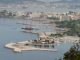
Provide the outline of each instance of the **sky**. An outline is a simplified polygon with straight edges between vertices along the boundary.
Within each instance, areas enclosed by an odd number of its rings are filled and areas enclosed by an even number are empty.
[[[54,1],[61,1],[59,0],[38,0],[41,1],[51,1],[49,2]]]
[[[47,2],[58,1],[62,1],[60,0],[38,0],[41,1],[47,1],[45,2],[49,1]],[[64,1],[80,1],[80,0],[61,0]]]

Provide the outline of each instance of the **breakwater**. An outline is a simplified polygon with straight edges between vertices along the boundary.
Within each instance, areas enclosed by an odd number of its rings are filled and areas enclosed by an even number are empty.
[[[18,43],[8,43],[10,44],[6,44],[5,47],[8,48],[12,49],[14,52],[18,52],[27,51],[48,51],[53,52],[57,52],[57,50],[55,49],[50,49],[38,48],[33,47],[29,46],[25,46],[24,44]]]

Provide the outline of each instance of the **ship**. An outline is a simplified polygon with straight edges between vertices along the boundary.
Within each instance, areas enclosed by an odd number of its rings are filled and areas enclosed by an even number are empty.
[[[21,29],[29,30],[33,30],[33,28],[29,26],[30,27],[24,27]]]
[[[27,27],[23,27],[22,29],[29,30],[34,30],[32,29],[36,30],[39,30],[39,28],[31,27],[33,26],[32,21],[30,25],[29,23]]]
[[[29,26],[25,27],[21,28],[23,29],[28,30],[33,30],[32,23],[31,21],[31,24]]]

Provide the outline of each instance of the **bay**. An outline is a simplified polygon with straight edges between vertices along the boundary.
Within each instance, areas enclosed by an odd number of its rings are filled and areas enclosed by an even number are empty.
[[[69,48],[74,44],[67,43],[53,46],[55,47],[53,48],[58,50],[58,52],[54,52],[42,51],[24,51],[21,53],[15,53],[10,49],[4,48],[4,45],[11,42],[11,41],[16,43],[17,42],[25,41],[26,40],[37,39],[38,37],[39,36],[35,34],[25,33],[21,32],[21,28],[24,26],[20,24],[16,24],[16,22],[22,21],[23,22],[32,22],[30,20],[26,20],[14,19],[9,19],[5,18],[7,19],[1,18],[0,19],[0,60],[53,60],[57,58],[57,59],[64,56],[63,55],[67,50],[68,52]]]
[[[76,12],[80,12],[80,8],[74,9],[62,8],[48,8],[44,7],[44,8],[39,7],[41,8],[37,7],[28,7],[27,9],[17,8],[0,8],[0,10],[6,10],[15,12],[20,11],[28,12],[26,11],[32,12],[36,11],[43,12],[59,12],[57,13],[62,12],[67,12],[71,11]]]

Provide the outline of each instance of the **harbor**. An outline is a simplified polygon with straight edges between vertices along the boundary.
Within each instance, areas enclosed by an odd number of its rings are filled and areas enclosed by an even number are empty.
[[[39,40],[37,38],[37,41],[39,41],[40,43],[40,44],[39,43],[37,44],[33,41],[35,40],[30,40],[21,42],[13,43],[6,44],[5,47],[8,48],[13,49],[14,52],[21,52],[26,50],[27,51],[39,51],[37,50],[42,51],[51,51],[49,52],[53,51],[51,52],[57,52],[57,50],[55,49],[51,49],[39,48],[32,47],[34,45],[35,45],[39,46],[37,45],[44,45],[42,46],[46,45],[44,46],[51,45],[56,45],[52,43],[53,41],[52,42],[48,44],[48,43],[47,41],[47,45],[45,41],[43,41],[45,42],[40,42],[41,40],[42,41],[42,39],[45,39],[47,37],[49,36],[47,36],[43,33],[30,32],[29,32],[25,30],[21,31],[23,32],[29,33],[36,34],[40,37],[38,38],[41,38],[41,39],[40,41]],[[27,46],[26,47],[26,45],[27,45]],[[31,46],[31,45],[32,45],[32,46]]]
[[[69,60],[74,60],[79,58],[80,56],[78,52],[80,52],[79,50],[80,34],[80,1],[78,0],[77,1],[71,0],[67,0],[63,1],[63,0],[52,1],[44,0],[46,1],[38,0],[28,0],[30,1],[24,0],[15,0],[17,1],[11,0],[5,0],[7,1],[1,0],[0,5],[0,60],[62,60],[66,59],[65,60],[71,57],[71,59]],[[76,50],[77,53],[76,53],[73,51],[71,50]],[[73,54],[76,57],[72,58]],[[73,48],[75,49],[72,49]],[[77,55],[79,56],[76,56]]]
[[[79,37],[75,36],[69,36],[59,37],[55,38],[57,37],[50,37],[50,36],[52,32],[48,32],[42,33],[34,32],[23,30],[21,32],[34,34],[37,34],[39,38],[48,39],[48,40],[53,39],[55,40],[53,41],[57,43],[55,44],[62,43],[78,43],[79,41]],[[53,34],[57,34],[55,33],[53,32]]]
[[[55,47],[53,46],[65,43],[73,43],[71,44],[78,43],[79,42],[79,38],[78,37],[70,36],[59,37],[55,36],[49,36],[52,34],[58,34],[62,33],[64,31],[60,32],[62,31],[59,31],[60,33],[57,33],[57,30],[55,33],[52,26],[54,25],[52,24],[47,25],[47,27],[46,27],[45,23],[43,27],[42,23],[44,22],[38,22],[36,23],[40,23],[40,26],[42,27],[37,26],[37,24],[34,25],[38,27],[35,28],[39,27],[39,29],[38,30],[34,30],[34,27],[33,29],[32,25],[28,24],[31,26],[28,27],[23,27],[21,31],[22,32],[27,33],[34,34],[38,35],[38,38],[36,39],[29,40],[15,43],[10,43],[5,45],[6,48],[10,48],[11,49],[15,52],[29,51],[49,51],[52,52],[50,51],[55,52],[59,51],[55,49],[51,49],[47,48],[48,49],[44,48],[38,48],[33,46],[41,46],[39,47],[44,46],[48,46],[46,47],[50,46]],[[20,22],[20,23],[17,24],[24,24]],[[48,31],[45,29],[49,29],[49,31]],[[59,30],[61,30],[60,28]],[[33,22],[34,24],[34,21]],[[26,22],[26,24],[27,24],[27,23]],[[55,30],[55,27],[54,28]],[[66,29],[65,28],[65,30],[66,30]]]
[[[61,43],[57,45],[54,45],[54,47],[51,46],[47,47],[43,47],[47,44],[43,45],[45,44],[42,44],[41,48],[51,49],[55,49],[58,51],[56,52],[42,51],[38,50],[40,51],[34,51],[36,50],[31,51],[27,50],[29,51],[24,50],[26,51],[22,51],[22,53],[13,53],[13,49],[4,48],[5,45],[12,42],[13,43],[22,43],[23,41],[23,43],[28,41],[28,40],[32,41],[30,40],[38,39],[39,37],[37,34],[21,32],[22,29],[20,29],[26,25],[18,24],[15,23],[17,22],[23,22],[21,21],[26,22],[30,23],[29,22],[29,21],[32,22],[29,20],[25,20],[11,19],[7,19],[1,18],[0,21],[1,19],[0,24],[0,28],[1,26],[0,32],[1,36],[0,37],[0,42],[1,40],[0,45],[0,50],[1,48],[0,52],[1,56],[0,58],[1,60],[5,60],[6,59],[7,60],[15,60],[13,59],[18,60],[24,60],[22,59],[27,60],[45,60],[43,59],[48,60],[52,60],[53,58],[53,60],[57,58],[61,58],[59,57],[63,56],[64,53],[69,50],[70,47],[74,45],[71,43]],[[35,33],[40,32],[42,32],[40,31],[45,32],[43,30],[45,29],[41,30],[31,31],[32,32],[37,32]],[[40,48],[40,44],[39,46],[30,46],[33,47]],[[47,31],[46,29],[47,33],[49,31],[51,32],[52,31],[48,29]],[[5,35],[5,39],[4,37]],[[5,59],[3,58],[5,57]],[[42,57],[39,57],[40,56]]]
[[[59,44],[68,43],[78,43],[79,42],[79,38],[77,37],[68,36],[64,37],[60,37],[56,38],[54,37],[50,37],[51,33],[51,32],[40,33],[34,32],[23,30],[20,32],[24,32],[33,34],[37,34],[38,35],[38,39],[29,40],[21,42],[13,43],[6,44],[5,47],[8,48],[12,49],[14,52],[19,52],[19,53],[23,51],[46,51],[55,52],[59,51],[55,49],[51,49],[47,48],[48,49],[44,48],[37,48],[32,46],[41,46],[39,47],[44,46],[54,46]]]

